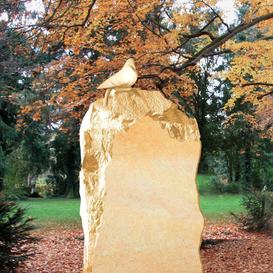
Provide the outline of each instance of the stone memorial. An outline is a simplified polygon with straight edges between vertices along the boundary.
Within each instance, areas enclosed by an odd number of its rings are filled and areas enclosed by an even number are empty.
[[[84,273],[202,273],[202,268],[199,253],[199,249],[203,224],[203,219],[199,206],[199,198],[195,180],[200,153],[199,133],[196,121],[179,110],[175,104],[169,101],[158,91],[146,91],[135,88],[125,89],[119,88],[110,90],[107,100],[107,106],[102,98],[92,103],[82,122],[80,133],[82,164],[80,175],[81,213],[84,234]]]

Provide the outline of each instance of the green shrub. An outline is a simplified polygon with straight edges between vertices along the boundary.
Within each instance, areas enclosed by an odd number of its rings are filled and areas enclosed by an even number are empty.
[[[240,191],[240,184],[237,182],[231,182],[225,185],[224,186],[224,192],[227,193],[234,193],[232,194],[239,193]]]
[[[13,200],[15,201],[19,200],[24,199],[24,197],[28,195],[29,191],[27,187],[27,177],[28,173],[27,168],[27,162],[23,160],[22,161],[21,154],[20,155],[21,150],[18,148],[9,154],[6,158],[5,168],[4,175],[4,181],[3,190],[5,194],[5,195],[9,197],[9,200]]]
[[[25,217],[25,210],[19,207],[16,203],[7,201],[0,200],[0,273],[15,272],[15,268],[20,264],[18,263],[25,261],[31,254],[32,256],[31,249],[29,243],[38,240],[30,235],[30,231],[34,229],[30,222],[32,219],[28,218],[27,220]]]
[[[50,197],[54,195],[54,185],[47,180],[46,177],[42,176],[40,176],[37,180],[35,190],[36,188],[36,192],[43,197]]]
[[[209,166],[213,174],[210,178],[208,183],[208,187],[209,187],[211,192],[218,193],[239,193],[240,191],[240,183],[241,182],[237,181],[236,182],[231,180],[229,175],[227,161],[224,153],[219,152],[218,154],[215,154],[209,157]]]
[[[5,197],[5,200],[12,201],[16,201],[27,200],[27,198],[26,191],[19,189],[20,190],[14,189],[16,190],[7,189],[9,190],[3,190],[3,193]]]
[[[246,214],[242,216],[235,216],[240,222],[246,230],[262,230],[266,229],[268,222],[273,216],[273,192],[254,192],[250,193],[243,197],[242,204],[246,210]]]
[[[212,176],[209,181],[209,187],[211,190],[211,192],[216,193],[223,193],[223,183],[221,183],[217,176]]]
[[[209,187],[211,190],[211,192],[218,193],[233,193],[233,194],[241,192],[240,191],[240,184],[236,182],[221,182],[217,176],[212,176],[210,180],[209,181]]]

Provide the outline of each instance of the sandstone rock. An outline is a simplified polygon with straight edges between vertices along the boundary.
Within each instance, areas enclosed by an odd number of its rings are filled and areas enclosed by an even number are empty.
[[[199,133],[196,122],[177,109],[176,105],[164,98],[159,91],[146,91],[138,89],[133,89],[129,91],[112,91],[106,108],[102,99],[92,103],[83,120],[80,133],[82,164],[82,169],[80,174],[81,214],[85,238],[84,243],[84,273],[201,273],[202,269],[199,254],[199,248],[203,223],[203,218],[200,212],[197,190],[195,180],[200,151]]]

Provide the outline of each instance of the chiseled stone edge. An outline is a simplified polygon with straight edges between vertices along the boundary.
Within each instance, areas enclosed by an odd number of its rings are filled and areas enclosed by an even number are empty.
[[[160,123],[162,128],[167,130],[170,136],[181,141],[191,140],[192,141],[199,141],[200,137],[198,127],[195,119],[189,117],[184,113],[178,110],[177,106],[169,100],[165,99],[159,91],[148,91],[132,88],[131,90],[121,91],[112,90],[109,97],[107,107],[104,106],[103,99],[100,99],[90,105],[90,107],[83,119],[80,131],[81,157],[82,168],[80,172],[80,184],[81,206],[80,211],[84,234],[84,273],[92,273],[92,262],[100,225],[102,219],[105,190],[105,176],[106,168],[111,158],[112,143],[116,134],[124,130],[128,129],[139,120],[147,116]]]

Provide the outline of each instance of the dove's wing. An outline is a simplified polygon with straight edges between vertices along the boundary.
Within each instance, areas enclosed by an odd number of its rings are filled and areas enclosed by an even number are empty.
[[[116,86],[120,86],[121,83],[122,85],[123,75],[122,70],[118,72],[113,75],[105,81],[100,85],[99,85],[98,89],[111,88]]]
[[[125,66],[127,67],[124,67],[118,72],[109,78],[100,85],[99,85],[98,89],[104,89],[118,87],[130,87],[136,82],[137,78],[137,72],[133,69],[131,67]]]

